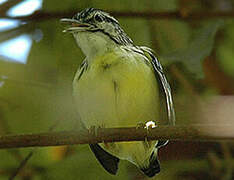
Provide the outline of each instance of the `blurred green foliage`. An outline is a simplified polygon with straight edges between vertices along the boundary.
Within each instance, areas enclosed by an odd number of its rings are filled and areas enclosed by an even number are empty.
[[[190,30],[190,37],[185,41],[188,43],[183,43],[182,47],[178,49],[173,50],[173,51],[168,53],[168,55],[164,55],[163,58],[171,63],[176,61],[177,62],[182,62],[190,72],[194,73],[198,78],[202,78],[204,75],[202,69],[202,62],[206,56],[207,57],[210,54],[213,48],[214,41],[216,33],[221,26],[223,25],[223,21],[221,20],[214,20],[216,21],[207,22],[207,21],[202,24],[200,28],[196,28],[195,30]]]
[[[234,59],[233,61],[234,54],[234,50],[233,52],[234,46],[234,26],[233,21],[229,21],[231,22],[228,22],[224,31],[224,37],[221,41],[220,48],[219,46],[217,54],[219,57],[218,59],[221,66],[225,72],[226,72],[233,77],[234,77]]]

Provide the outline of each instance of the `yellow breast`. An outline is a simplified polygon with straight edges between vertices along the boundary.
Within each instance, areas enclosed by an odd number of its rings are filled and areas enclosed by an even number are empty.
[[[136,126],[140,123],[145,123],[149,121],[156,121],[156,125],[159,118],[158,110],[159,106],[158,87],[154,73],[150,65],[147,63],[142,55],[132,52],[127,52],[122,50],[106,53],[105,55],[97,57],[91,61],[86,70],[80,75],[82,70],[78,71],[73,84],[74,94],[77,104],[77,109],[82,120],[88,129],[90,126],[103,127],[123,127]],[[111,153],[122,159],[127,159],[136,164],[141,163],[150,156],[154,148],[155,142],[147,150],[142,142],[126,143],[117,143],[113,146],[105,147],[103,144],[102,147]]]
[[[134,53],[127,53],[124,51],[107,52],[105,55],[96,57],[88,67],[79,79],[75,78],[74,81],[74,94],[78,107],[77,107],[82,120],[87,127],[94,126],[115,127],[132,126],[136,126],[139,122],[156,121],[158,117],[158,108],[159,103],[158,96],[158,89],[157,82],[152,69],[145,61],[142,55]],[[76,74],[80,74],[79,70]]]

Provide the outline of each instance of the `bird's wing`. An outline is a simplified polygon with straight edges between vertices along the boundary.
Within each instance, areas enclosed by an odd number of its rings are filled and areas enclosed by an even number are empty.
[[[143,52],[144,54],[151,63],[152,67],[153,67],[156,78],[157,79],[160,81],[159,84],[159,86],[164,95],[166,102],[166,106],[168,118],[168,124],[171,125],[175,125],[175,114],[173,102],[172,98],[171,89],[169,84],[163,71],[163,69],[160,63],[155,56],[150,48],[144,47],[139,47]],[[169,141],[159,141],[156,147],[158,148],[165,145]]]
[[[150,61],[153,67],[155,74],[156,78],[159,78],[160,82],[160,85],[163,90],[165,96],[167,108],[168,119],[169,125],[175,125],[175,115],[173,102],[172,98],[171,89],[169,84],[163,71],[163,69],[160,63],[154,55],[151,49],[146,47],[140,47],[140,48],[144,53],[147,58],[151,60]]]
[[[118,169],[119,158],[116,157],[112,155],[104,150],[97,144],[91,144],[89,145],[92,151],[97,159],[104,168],[106,170],[110,173],[115,175],[117,173]]]

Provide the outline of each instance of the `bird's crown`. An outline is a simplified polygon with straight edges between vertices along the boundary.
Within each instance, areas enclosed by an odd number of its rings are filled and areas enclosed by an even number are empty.
[[[111,16],[107,13],[99,9],[91,8],[87,8],[73,16],[73,19],[75,19],[81,22],[86,23],[94,24],[108,22],[118,25],[119,25],[119,23],[115,18]]]
[[[126,45],[130,45],[133,43],[132,41],[123,30],[120,26],[118,21],[112,16],[105,12],[101,10],[93,8],[87,8],[82,11],[76,14],[70,19],[61,19],[61,21],[69,24],[69,27],[64,31],[66,32],[77,33],[86,31],[89,32],[101,32],[106,35],[112,40],[116,42],[117,44]]]

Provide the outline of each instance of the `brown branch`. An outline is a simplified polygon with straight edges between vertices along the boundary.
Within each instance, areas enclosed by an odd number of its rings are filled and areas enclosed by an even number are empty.
[[[165,140],[167,139],[181,141],[207,141],[230,140],[234,140],[234,133],[232,125],[222,126],[200,125],[194,125],[192,126],[162,126],[151,129],[139,128],[132,127],[126,128],[99,128],[95,130],[72,131],[53,132],[34,134],[10,135],[0,136],[0,149],[9,148],[32,147],[54,146],[63,145],[85,144],[94,143],[106,142],[133,141],[141,141],[146,139],[151,140],[159,139],[157,140]]]
[[[3,16],[5,15],[8,10],[14,6],[24,0],[9,0],[1,4],[0,9],[0,15]]]
[[[183,13],[182,11],[173,11],[171,12],[110,12],[113,16],[120,17],[131,17],[149,19],[177,19],[192,20],[196,20],[205,18],[206,19],[221,17],[225,18],[230,17],[234,17],[234,11],[227,12],[219,11],[210,11],[212,12],[203,11]]]
[[[195,20],[219,18],[233,18],[234,16],[234,11],[206,11],[190,12],[184,13],[181,11],[161,12],[138,12],[130,11],[126,12],[116,11],[106,11],[110,13],[110,14],[116,17],[134,18],[149,19],[174,19],[191,20]],[[76,13],[81,11],[81,9],[71,11],[67,12],[47,12],[42,10],[38,11],[36,11],[32,14],[27,16],[23,16],[13,17],[6,16],[3,18],[16,19],[17,19],[25,21],[30,21],[35,20],[40,21],[44,20],[57,19],[65,17],[71,17]]]
[[[36,149],[36,148],[34,149],[30,152],[28,154],[20,163],[16,170],[14,172],[10,177],[9,180],[14,180],[18,174],[19,174],[29,161],[32,157]],[[56,127],[59,122],[57,120],[56,123],[52,125],[49,129],[49,132],[53,131]]]

